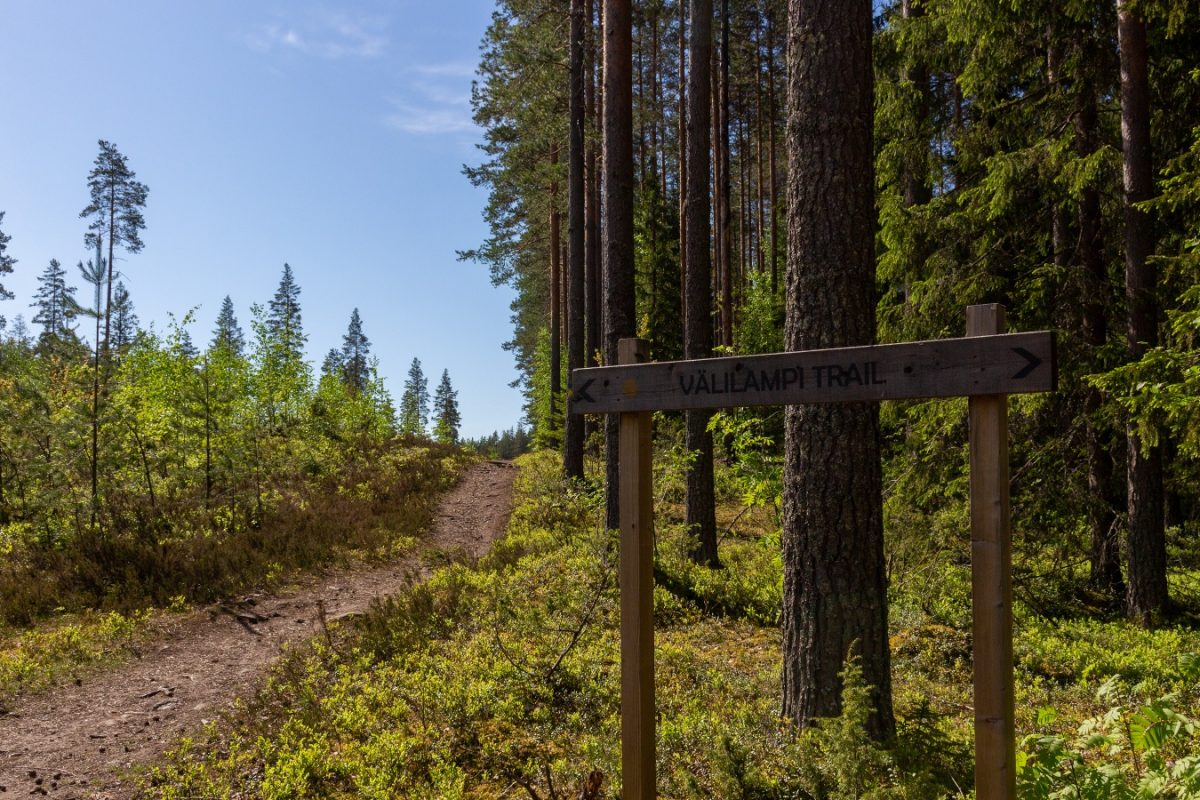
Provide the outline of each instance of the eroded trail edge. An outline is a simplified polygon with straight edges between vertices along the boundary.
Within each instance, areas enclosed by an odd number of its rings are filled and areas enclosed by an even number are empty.
[[[254,595],[189,614],[161,636],[141,647],[140,657],[84,681],[82,685],[62,687],[17,703],[0,721],[0,797],[51,796],[66,798],[125,798],[134,791],[122,775],[130,768],[153,763],[178,736],[197,731],[237,698],[250,695],[285,644],[310,638],[319,632],[322,624],[365,611],[373,599],[401,591],[414,574],[426,570],[422,557],[414,556],[380,565],[344,571],[312,579],[295,591],[276,595]],[[505,463],[489,462],[472,467],[440,503],[431,532],[422,542],[423,549],[480,557],[503,532],[511,510],[512,483],[517,470]]]

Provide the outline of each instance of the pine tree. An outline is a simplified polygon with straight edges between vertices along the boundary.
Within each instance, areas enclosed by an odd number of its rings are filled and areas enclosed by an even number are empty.
[[[604,0],[603,105],[603,157],[604,173],[602,206],[605,214],[602,237],[604,285],[604,342],[606,363],[616,364],[619,339],[636,336],[635,258],[634,253],[634,171],[632,145],[632,16],[630,3]],[[606,525],[613,530],[620,527],[618,481],[619,424],[617,415],[608,415],[606,422]]]
[[[123,282],[119,281],[113,291],[111,315],[112,319],[112,344],[113,350],[119,353],[129,347],[135,340],[138,330],[139,320],[134,311],[134,307],[128,291]]]
[[[894,736],[882,519],[879,413],[875,403],[788,406],[787,410],[784,477],[783,713],[802,726],[841,713],[841,670],[849,653],[859,657],[867,683],[874,688],[868,732],[881,741]],[[793,351],[872,344],[876,341],[875,302],[873,126],[872,5],[866,0],[836,7],[805,0],[790,3],[787,148],[789,153],[786,347]]]
[[[290,265],[285,262],[279,286],[273,298],[269,303],[267,322],[268,329],[285,358],[296,361],[302,360],[306,338],[303,332],[299,299],[301,290],[295,279]]]
[[[370,379],[369,361],[370,343],[362,330],[362,325],[358,310],[356,307],[352,313],[347,331],[344,336],[340,356],[341,376],[346,385],[354,394],[360,394],[365,390]]]
[[[17,262],[15,258],[7,254],[7,246],[12,237],[0,230],[0,276],[12,273],[14,267]],[[0,283],[0,300],[13,299],[13,294],[5,289]],[[6,212],[0,211],[0,225],[2,223]],[[1,315],[0,320],[4,320]]]
[[[238,356],[243,355],[245,342],[244,334],[238,322],[230,296],[226,294],[217,318],[212,341],[212,348],[224,348]]]
[[[135,180],[136,175],[128,166],[125,157],[112,142],[98,140],[100,150],[88,179],[91,202],[79,213],[81,218],[94,217],[85,237],[85,245],[99,247],[102,241],[108,241],[105,314],[104,351],[109,350],[111,317],[113,302],[113,268],[115,247],[122,247],[130,253],[138,253],[144,248],[139,232],[146,226],[142,212],[146,202],[149,188]]]
[[[68,287],[65,280],[66,272],[57,259],[51,259],[47,267],[38,279],[39,287],[34,296],[36,301],[30,306],[39,309],[32,321],[43,326],[43,332],[41,336],[43,340],[63,339],[73,335],[73,330],[70,326],[70,321],[75,315],[75,303],[73,297],[76,287]]]
[[[409,370],[401,403],[400,430],[405,435],[424,435],[428,422],[429,397],[428,392],[428,382],[423,372],[419,359],[414,357]]]
[[[95,257],[86,264],[79,262],[77,266],[84,280],[93,286],[93,307],[84,312],[95,319],[95,331],[93,343],[91,414],[90,482],[91,496],[91,525],[96,525],[99,512],[99,485],[98,470],[100,415],[99,411],[100,399],[101,321],[104,315],[102,306],[103,290],[107,266],[102,256],[102,248],[99,238],[95,243]]]
[[[457,392],[451,386],[448,370],[444,370],[433,400],[433,412],[435,420],[434,436],[437,441],[450,444],[458,444],[461,418],[457,402]]]
[[[1153,219],[1139,204],[1152,198],[1155,183],[1151,157],[1151,116],[1146,23],[1130,0],[1117,1],[1120,62],[1121,124],[1123,151],[1126,293],[1128,309],[1127,334],[1129,353],[1134,361],[1159,344],[1156,267],[1149,261],[1155,246]],[[1127,428],[1127,472],[1128,522],[1127,543],[1128,573],[1126,611],[1131,618],[1148,627],[1166,611],[1168,600],[1167,565],[1164,520],[1163,469],[1162,449],[1153,430],[1149,438],[1132,421]]]
[[[684,353],[687,359],[712,357],[713,337],[712,300],[712,272],[710,258],[710,136],[711,83],[710,79],[712,0],[692,0],[688,14],[693,21],[689,51],[687,139],[686,251]],[[713,442],[707,423],[713,414],[706,410],[686,411],[685,442],[688,452],[694,454],[695,462],[687,474],[685,510],[687,526],[697,539],[690,555],[695,562],[715,567],[719,565],[715,516]]]
[[[585,264],[585,222],[584,149],[585,145],[584,32],[589,20],[585,20],[584,0],[570,0],[569,76],[568,223],[567,312],[567,361],[569,373],[586,365],[584,290]],[[581,480],[583,476],[584,420],[582,416],[568,413],[565,423],[564,440],[564,471],[568,477]]]

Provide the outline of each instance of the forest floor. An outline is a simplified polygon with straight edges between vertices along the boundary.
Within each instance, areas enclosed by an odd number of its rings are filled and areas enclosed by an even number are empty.
[[[441,503],[421,554],[380,565],[371,565],[308,579],[293,590],[275,595],[253,594],[177,617],[170,627],[139,647],[138,657],[109,670],[14,703],[0,718],[0,797],[37,796],[116,799],[132,795],[135,786],[126,777],[131,769],[153,763],[179,736],[196,732],[236,700],[251,695],[284,647],[322,634],[327,623],[364,612],[374,599],[397,593],[447,557],[479,558],[504,531],[511,508],[511,492],[516,469],[506,464],[487,462],[470,468]]]

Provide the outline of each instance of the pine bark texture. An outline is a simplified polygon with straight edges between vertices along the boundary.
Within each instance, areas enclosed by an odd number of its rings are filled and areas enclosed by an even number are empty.
[[[876,404],[831,404],[788,407],[786,421],[784,493],[783,712],[802,726],[840,712],[843,663],[850,654],[860,659],[865,681],[873,687],[873,712],[868,723],[871,735],[885,740],[894,734],[887,627],[887,593],[883,552],[881,478],[878,412]],[[788,227],[786,347],[793,350],[873,344],[875,340],[874,255],[873,83],[871,55],[872,9],[869,0],[842,3],[790,0],[787,85]]]
[[[571,16],[569,50],[570,95],[569,100],[568,183],[568,238],[567,359],[569,372],[585,366],[584,317],[585,209],[584,174],[584,127],[585,109],[584,82],[584,46],[585,0],[571,0]],[[580,415],[568,414],[565,421],[564,472],[568,478],[583,479],[584,418]]]
[[[1158,343],[1155,268],[1147,261],[1153,250],[1152,219],[1134,204],[1150,199],[1153,191],[1146,22],[1131,11],[1128,0],[1118,0],[1118,31],[1121,78],[1121,125],[1123,154],[1126,286],[1128,313],[1128,344],[1131,358],[1137,359]],[[1135,620],[1148,625],[1166,609],[1167,600],[1162,463],[1161,448],[1144,446],[1134,424],[1127,428],[1128,465],[1127,476],[1128,506],[1127,555],[1128,559],[1127,612]]]
[[[616,364],[618,340],[636,336],[634,267],[634,186],[632,116],[632,36],[631,5],[629,0],[604,0],[603,109],[603,250],[605,363]],[[609,414],[606,427],[606,480],[608,489],[606,507],[607,528],[619,529],[618,464],[619,434],[618,416]]]
[[[597,144],[594,137],[586,142],[585,170],[586,174],[585,245],[585,360],[588,366],[593,366],[596,354],[603,350],[600,239],[600,194]],[[602,126],[596,82],[597,59],[595,37],[593,0],[585,0],[586,24],[584,29],[586,114],[598,131]]]
[[[712,1],[708,0],[690,0],[688,15],[691,21],[687,97],[687,184],[686,207],[685,331],[684,350],[686,359],[708,358],[712,355],[713,338],[710,239],[710,142]],[[695,562],[718,566],[713,477],[713,441],[707,427],[711,411],[687,411],[686,416],[685,446],[695,457],[686,479],[685,520],[696,539],[691,555]]]

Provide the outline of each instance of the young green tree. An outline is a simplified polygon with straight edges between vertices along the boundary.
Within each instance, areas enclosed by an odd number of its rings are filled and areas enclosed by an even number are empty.
[[[427,427],[429,406],[428,383],[418,358],[414,357],[409,369],[401,401],[400,418],[400,430],[404,435],[424,435]]]
[[[308,394],[311,390],[312,378],[310,366],[303,357],[304,336],[300,327],[299,288],[292,279],[290,270],[286,267],[279,291],[269,310],[257,304],[252,305],[253,346],[247,357],[253,366],[254,394],[262,418],[271,434],[290,436],[308,408]]]
[[[62,340],[73,336],[74,332],[69,323],[75,316],[75,305],[73,297],[76,287],[66,285],[66,272],[57,259],[51,259],[47,267],[38,278],[39,287],[34,296],[35,300],[30,306],[38,310],[32,321],[43,326],[42,340]]]
[[[11,236],[6,234],[0,229],[0,276],[11,274],[16,263],[16,259],[7,253],[8,244],[11,240]],[[12,299],[13,295],[11,292],[5,289],[2,283],[0,283],[0,300]],[[0,224],[3,223],[5,212],[0,211]],[[0,314],[0,327],[3,327],[4,317]]]
[[[352,313],[340,353],[341,374],[343,381],[353,394],[359,394],[364,391],[370,378],[369,366],[370,343],[363,331],[358,309],[356,307]]]
[[[96,526],[99,510],[99,490],[98,467],[100,419],[100,401],[101,321],[103,317],[103,293],[106,271],[106,265],[102,256],[102,246],[98,237],[95,243],[95,257],[86,264],[79,262],[77,266],[84,280],[93,286],[93,306],[89,309],[78,309],[95,320],[95,332],[93,340],[91,411],[90,483],[91,487],[91,525]]]
[[[144,247],[139,233],[146,226],[142,212],[146,203],[149,188],[136,180],[136,174],[129,168],[125,157],[114,144],[104,140],[98,140],[100,150],[88,179],[90,202],[80,213],[81,218],[93,218],[85,238],[86,246],[98,246],[105,240],[108,246],[104,322],[104,341],[102,352],[107,354],[110,343],[110,327],[113,296],[114,262],[115,249],[120,246],[130,253],[139,253]]]
[[[244,334],[238,322],[230,295],[226,295],[217,318],[212,340],[212,347],[222,347],[227,349],[235,355],[239,356],[243,355],[245,343]]]
[[[457,444],[459,439],[459,428],[461,421],[457,400],[457,391],[453,390],[447,370],[444,370],[439,384],[435,392],[433,401],[434,427],[434,436],[437,441],[450,444]]]

